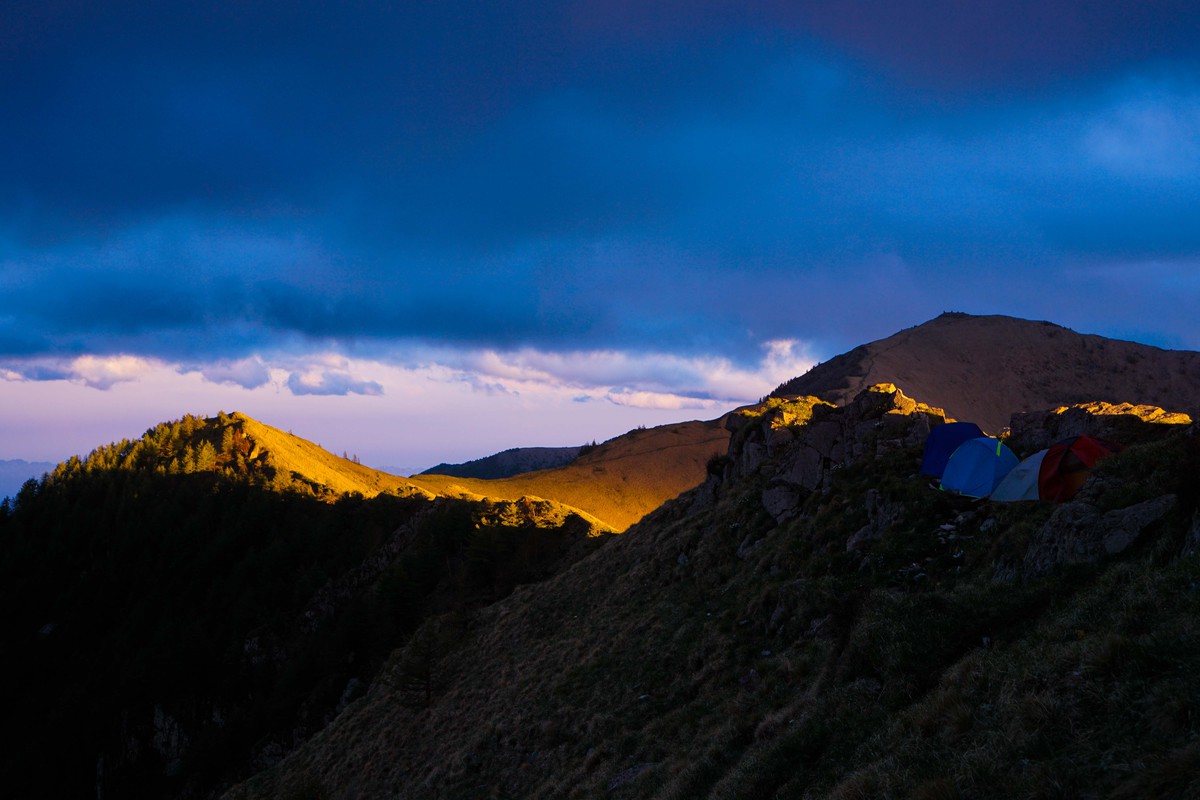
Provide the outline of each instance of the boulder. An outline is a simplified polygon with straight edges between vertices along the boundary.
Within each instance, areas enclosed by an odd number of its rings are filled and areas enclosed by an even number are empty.
[[[1095,564],[1107,557],[1121,553],[1134,543],[1148,527],[1165,516],[1177,506],[1176,495],[1163,495],[1123,509],[1105,512],[1086,502],[1072,502],[1061,504],[1033,537],[1023,559],[1023,572],[1026,577],[1038,577],[1049,573],[1058,567],[1077,564]]]
[[[865,505],[869,523],[852,535],[847,541],[846,548],[847,552],[851,552],[869,542],[883,538],[901,518],[904,512],[904,505],[897,503],[890,503],[884,500],[878,489],[868,489],[865,501]]]
[[[796,486],[780,482],[774,484],[763,490],[762,495],[762,506],[780,525],[798,515],[803,499]]]

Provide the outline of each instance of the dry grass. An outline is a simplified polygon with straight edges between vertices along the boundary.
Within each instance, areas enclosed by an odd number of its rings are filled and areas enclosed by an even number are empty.
[[[240,413],[231,415],[244,434],[255,443],[254,456],[267,458],[278,469],[284,469],[306,481],[325,486],[337,494],[357,492],[366,497],[373,497],[386,491],[404,494],[429,494],[405,479],[365,467],[347,459],[336,456],[314,443],[260,422]]]
[[[701,483],[705,479],[707,461],[715,454],[725,452],[730,435],[718,420],[709,422],[688,422],[632,431],[605,443],[567,466],[495,480],[472,479],[435,475],[412,476],[408,481],[435,494],[510,499],[532,496],[554,500],[587,513],[615,530],[623,531],[666,501]]]

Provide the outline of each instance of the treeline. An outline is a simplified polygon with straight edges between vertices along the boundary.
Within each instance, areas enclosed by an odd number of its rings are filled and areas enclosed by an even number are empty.
[[[482,505],[461,500],[349,496],[327,503],[296,487],[280,490],[266,470],[253,469],[250,448],[233,419],[187,417],[149,430],[143,439],[104,446],[24,486],[13,505],[0,509],[0,594],[7,612],[0,619],[5,714],[0,729],[8,746],[0,757],[11,796],[204,796],[268,763],[321,725],[374,678],[385,658],[433,613],[468,612],[507,593],[518,583],[543,577],[591,549],[587,524],[576,516],[559,528],[543,529],[533,513],[514,525],[486,523]]]

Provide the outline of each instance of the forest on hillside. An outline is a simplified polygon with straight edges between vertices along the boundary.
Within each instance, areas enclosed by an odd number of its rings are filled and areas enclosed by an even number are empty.
[[[364,690],[390,652],[432,615],[454,614],[501,597],[519,583],[537,579],[602,542],[578,516],[548,528],[532,504],[503,515],[485,503],[384,494],[368,499],[352,494],[334,499],[257,454],[229,416],[190,417],[157,426],[135,441],[118,442],[62,464],[38,481],[28,481],[12,502],[0,506],[0,598],[8,611],[0,621],[5,712],[0,732],[9,745],[0,757],[11,796],[203,796],[273,762]],[[411,663],[414,703],[431,678]]]

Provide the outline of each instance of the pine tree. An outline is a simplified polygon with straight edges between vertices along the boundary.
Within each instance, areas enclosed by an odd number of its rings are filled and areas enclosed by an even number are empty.
[[[215,466],[216,458],[216,452],[214,447],[209,441],[204,440],[196,452],[195,465],[197,471],[206,471],[211,469]]]
[[[454,613],[427,620],[410,638],[392,675],[391,685],[400,692],[407,704],[429,708],[436,692],[441,689],[442,683],[439,667],[441,661],[454,647],[461,637],[462,619]]]

